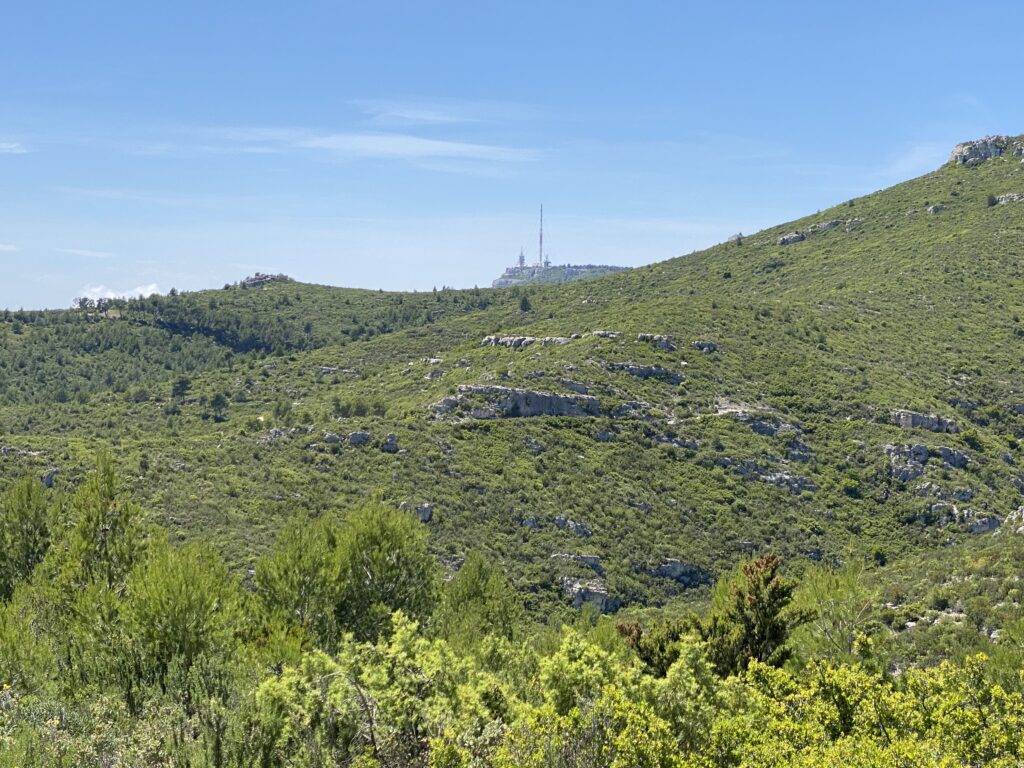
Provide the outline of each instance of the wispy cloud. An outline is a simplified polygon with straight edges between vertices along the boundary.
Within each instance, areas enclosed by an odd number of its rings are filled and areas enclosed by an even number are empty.
[[[119,290],[113,289],[101,284],[88,284],[81,289],[78,295],[92,299],[134,298],[140,296],[147,297],[152,295],[161,293],[159,286],[155,283],[141,285],[129,290]]]
[[[415,160],[437,158],[485,161],[516,162],[531,160],[536,157],[536,151],[495,145],[425,138],[407,134],[385,133],[338,133],[307,138],[297,143],[301,148],[326,150],[343,156],[369,158]]]
[[[416,125],[433,126],[457,124],[500,123],[532,118],[539,112],[536,106],[522,103],[491,101],[471,101],[452,99],[363,99],[349,102],[366,117],[370,123],[379,126],[401,126]]]
[[[17,142],[0,142],[0,154],[25,154],[29,151],[25,146]]]
[[[0,253],[5,253],[16,252],[19,250],[16,246],[12,244],[0,243]]]
[[[111,258],[114,254],[109,252],[77,248],[56,248],[57,252],[69,255],[91,258],[102,259]]]

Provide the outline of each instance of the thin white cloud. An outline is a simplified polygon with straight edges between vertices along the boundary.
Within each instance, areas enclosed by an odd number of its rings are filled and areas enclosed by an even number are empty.
[[[534,105],[522,103],[494,101],[476,101],[453,99],[364,99],[351,101],[351,105],[365,115],[370,123],[380,126],[471,124],[490,123],[502,123],[535,118],[538,114],[538,108]]]
[[[12,244],[0,243],[0,253],[7,253],[16,252],[19,250],[16,246]]]
[[[114,254],[109,252],[77,248],[56,248],[57,252],[69,255],[91,258],[102,259],[111,258]]]
[[[88,284],[81,289],[79,295],[85,297],[92,299],[134,298],[139,296],[148,297],[152,295],[161,293],[159,286],[155,283],[148,283],[150,284],[141,285],[129,290],[118,290],[109,288],[101,284]]]
[[[0,142],[0,154],[25,154],[29,151],[22,144],[15,142]]]
[[[303,148],[325,150],[344,156],[363,158],[414,160],[437,158],[483,161],[516,162],[532,160],[537,154],[531,150],[492,145],[433,139],[406,134],[384,133],[338,133],[313,137],[299,141],[296,145]]]

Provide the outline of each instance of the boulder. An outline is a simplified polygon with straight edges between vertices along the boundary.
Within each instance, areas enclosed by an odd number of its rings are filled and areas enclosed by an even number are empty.
[[[335,433],[325,432],[324,435],[324,442],[328,444],[337,444],[342,442],[341,436]]]
[[[806,239],[804,233],[796,231],[780,236],[777,241],[778,245],[783,246],[793,244],[804,241]]]
[[[348,436],[348,441],[351,446],[358,447],[364,446],[370,442],[372,436],[369,432],[361,430],[352,432]]]
[[[1024,194],[1020,193],[1008,193],[996,197],[996,201],[997,205],[1004,205],[1016,202],[1024,201]]]
[[[531,345],[537,341],[537,338],[526,336],[501,336],[491,335],[484,338],[481,343],[482,346],[501,346],[513,349],[520,349]]]
[[[717,351],[717,347],[715,343],[707,340],[696,340],[690,345],[694,348],[706,354],[710,354]]]
[[[590,334],[596,337],[603,338],[616,339],[622,337],[622,332],[620,331],[598,330],[600,331],[594,331]]]
[[[999,135],[992,135],[978,140],[968,141],[956,145],[951,154],[949,161],[955,164],[973,166],[992,158],[1001,156],[1007,148],[1009,141],[1008,137]]]
[[[432,521],[434,509],[433,505],[429,503],[425,503],[416,507],[415,513],[422,523],[429,523]]]
[[[955,421],[932,414],[926,414],[903,409],[892,411],[891,417],[894,424],[902,428],[924,429],[929,431],[943,433],[958,433],[959,429]]]
[[[932,204],[926,209],[929,214],[937,214],[945,210],[945,206],[941,204]]]
[[[1011,532],[1017,534],[1024,534],[1024,506],[1022,506],[1007,515],[1002,524],[1002,527]]]
[[[539,340],[542,346],[557,345],[564,345],[570,343],[571,338],[567,337],[545,337]]]
[[[395,454],[399,452],[398,437],[393,433],[389,433],[380,447],[380,452],[391,454]]]

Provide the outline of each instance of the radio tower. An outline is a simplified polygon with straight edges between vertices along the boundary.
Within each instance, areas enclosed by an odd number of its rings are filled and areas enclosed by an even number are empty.
[[[539,265],[546,268],[549,264],[548,260],[545,258],[543,246],[543,205],[540,206],[540,219],[539,242]]]

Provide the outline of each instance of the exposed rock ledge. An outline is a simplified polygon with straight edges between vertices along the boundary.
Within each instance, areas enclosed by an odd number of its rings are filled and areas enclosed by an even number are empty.
[[[892,412],[891,416],[894,424],[905,429],[918,428],[941,433],[958,433],[959,429],[955,421],[932,414],[927,414],[900,409]]]
[[[516,418],[542,416],[566,416],[573,417],[596,416],[600,414],[600,403],[596,397],[578,394],[571,395],[488,385],[460,385],[456,395],[447,397],[430,406],[437,415],[448,414],[460,408],[470,406],[474,398],[484,399],[487,404],[482,407],[472,407],[468,415],[474,418]]]
[[[1000,135],[991,135],[978,140],[963,142],[956,145],[950,156],[949,162],[960,165],[975,166],[989,159],[1001,156],[1008,149],[1010,141],[1009,137]]]

